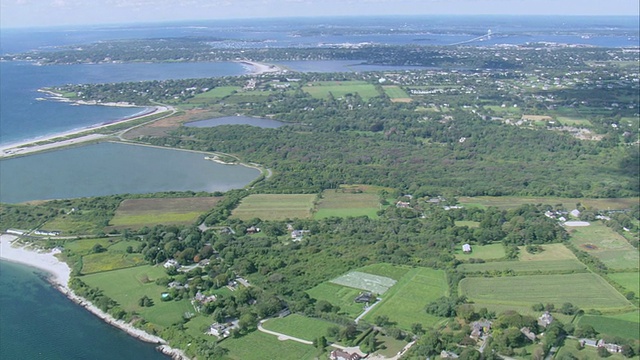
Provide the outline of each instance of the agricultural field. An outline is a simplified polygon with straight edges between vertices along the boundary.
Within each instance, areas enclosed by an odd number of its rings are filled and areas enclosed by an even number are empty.
[[[370,274],[356,271],[353,271],[348,273],[330,281],[331,283],[335,284],[367,291],[377,294],[382,295],[390,288],[395,285],[396,281],[387,277]]]
[[[571,251],[562,244],[546,244],[541,246],[543,251],[535,254],[531,254],[526,251],[524,246],[519,247],[519,261],[513,261],[492,262],[469,264],[462,264],[457,268],[464,272],[502,271],[511,270],[517,273],[547,272],[552,271],[575,271],[586,270],[586,266],[579,261]]]
[[[235,360],[262,360],[267,359],[290,360],[310,360],[318,358],[327,358],[327,356],[320,357],[317,349],[312,346],[289,340],[285,341],[280,341],[276,336],[257,331],[255,331],[239,339],[228,338],[221,342],[220,346],[229,350],[229,353],[225,357]]]
[[[372,98],[380,95],[374,85],[368,83],[363,81],[326,81],[322,82],[317,82],[309,83],[301,89],[316,98],[327,98],[331,95],[335,98],[340,98],[349,94],[354,95],[357,93],[362,99],[366,101]]]
[[[166,291],[166,287],[155,284],[155,280],[167,276],[164,268],[145,265],[136,267],[92,274],[81,277],[82,281],[90,286],[99,288],[108,296],[120,304],[124,310],[129,312],[134,311],[140,314],[150,322],[165,327],[181,320],[184,312],[189,311],[193,312],[193,308],[188,300],[161,302],[161,293]],[[138,300],[145,295],[154,300],[154,305],[150,307],[142,307],[138,306]]]
[[[128,199],[123,201],[118,208],[113,219],[109,222],[110,228],[120,229],[127,228],[141,228],[145,226],[151,226],[159,223],[166,224],[189,224],[195,222],[200,215],[214,207],[224,197],[196,197],[194,198],[160,198],[138,199]]]
[[[571,237],[571,242],[577,247],[602,261],[608,267],[612,269],[638,269],[640,258],[637,249],[630,245],[626,239],[611,229],[600,223],[596,222],[587,227],[578,227],[574,228],[570,231]]]
[[[364,318],[364,320],[373,323],[376,317],[384,315],[389,317],[390,321],[395,322],[399,328],[406,330],[410,330],[412,324],[417,323],[421,323],[425,328],[436,325],[442,319],[426,313],[424,309],[427,304],[447,294],[447,283],[443,271],[426,268],[411,268],[406,273],[389,291],[382,296],[383,300],[370,311]]]
[[[616,336],[629,339],[639,339],[640,333],[640,319],[636,318],[636,321],[629,321],[606,316],[592,315],[583,315],[578,322],[578,325],[591,325],[600,334],[605,334],[611,336]]]
[[[379,196],[372,192],[361,192],[363,193],[347,192],[335,189],[333,190],[325,190],[322,195],[322,199],[319,202],[313,215],[314,219],[320,219],[333,216],[340,217],[349,217],[367,216],[370,218],[378,218],[377,211],[381,208]]]
[[[640,295],[640,272],[626,272],[624,273],[612,273],[606,274],[609,278],[629,291],[635,292],[636,296]]]
[[[410,96],[403,89],[396,85],[388,85],[382,87],[386,95],[390,98],[392,102],[411,102],[412,100]]]
[[[564,275],[525,275],[508,277],[486,278],[465,278],[459,282],[459,294],[464,295],[474,302],[518,306],[528,306],[538,303],[552,303],[560,307],[564,302],[569,302],[583,309],[618,309],[628,307],[632,305],[608,283],[598,275],[591,273],[580,273]]]
[[[503,246],[500,242],[495,244],[484,245],[482,246],[472,245],[472,252],[467,254],[463,252],[461,247],[457,247],[455,251],[455,255],[456,259],[461,260],[467,260],[471,258],[478,259],[489,260],[500,259],[504,258],[506,254]]]
[[[85,255],[90,254],[95,245],[100,245],[106,249],[114,243],[114,238],[98,238],[96,239],[82,239],[65,242],[63,246],[65,250],[68,250],[75,254],[80,255]]]
[[[237,86],[220,86],[207,91],[202,93],[199,93],[193,97],[186,100],[180,103],[180,108],[187,109],[191,108],[217,104],[220,100],[237,92],[241,90],[241,87]]]
[[[299,218],[310,218],[316,195],[310,194],[253,194],[243,199],[237,208],[233,210],[232,217],[244,220],[249,220],[255,218],[259,218],[263,220],[281,220]]]
[[[263,327],[266,329],[302,339],[312,341],[322,336],[327,336],[327,328],[337,325],[333,323],[321,319],[311,318],[296,314],[292,314],[283,318],[279,318],[271,319],[263,323]]]
[[[586,271],[586,266],[576,259],[577,260],[560,260],[538,261],[510,261],[492,262],[468,264],[462,264],[457,267],[460,271],[467,273],[480,272],[493,272],[512,271],[515,273],[535,273],[569,271]]]
[[[525,204],[547,204],[553,206],[557,204],[561,204],[568,210],[576,209],[576,204],[580,203],[588,209],[605,210],[611,210],[628,209],[637,204],[640,200],[639,198],[581,198],[577,199],[573,198],[545,197],[525,197],[503,196],[482,196],[478,197],[458,197],[459,203],[466,206],[474,206],[482,208],[492,207],[497,207],[503,209],[509,209],[516,208]]]

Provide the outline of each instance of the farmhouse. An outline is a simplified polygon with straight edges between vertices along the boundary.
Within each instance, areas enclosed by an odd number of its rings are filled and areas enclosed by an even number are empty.
[[[462,249],[464,253],[470,253],[472,252],[472,248],[471,248],[470,244],[464,244],[463,246],[462,244]]]
[[[546,328],[549,325],[553,322],[553,316],[547,311],[545,311],[538,319],[538,324],[541,326]]]
[[[359,360],[363,358],[357,353],[349,353],[345,351],[341,350],[333,350],[330,354],[330,359],[333,360]]]
[[[180,268],[180,264],[174,259],[169,259],[164,263],[163,267],[167,269],[173,267],[176,269],[178,269]]]
[[[492,324],[491,321],[484,319],[486,320],[476,321],[471,324],[471,328],[472,330],[470,336],[472,339],[476,340],[483,337],[488,334]]]
[[[597,343],[597,347],[600,348],[605,348],[608,352],[613,353],[618,353],[622,352],[622,347],[619,345],[611,343],[606,343],[603,339],[599,339]]]
[[[369,303],[373,298],[373,296],[371,292],[364,292],[362,293],[361,293],[356,297],[354,301],[357,303]]]

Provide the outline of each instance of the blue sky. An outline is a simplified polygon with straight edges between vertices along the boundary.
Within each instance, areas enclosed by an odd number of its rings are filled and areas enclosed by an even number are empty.
[[[281,17],[298,16],[390,15],[452,14],[457,15],[484,14],[547,15],[630,15],[639,16],[640,8],[638,0],[0,0],[0,26],[5,28],[18,27],[145,22],[179,20]]]

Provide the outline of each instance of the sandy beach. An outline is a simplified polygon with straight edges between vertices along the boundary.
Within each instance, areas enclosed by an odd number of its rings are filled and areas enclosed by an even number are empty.
[[[68,131],[54,134],[36,139],[16,143],[8,144],[0,146],[0,159],[8,157],[27,154],[62,147],[85,142],[98,140],[105,137],[110,136],[103,134],[89,134],[82,136],[77,136],[85,132],[92,131],[114,125],[128,122],[148,116],[175,110],[171,107],[165,106],[157,106],[148,111],[143,114],[108,123]],[[76,136],[71,139],[63,139],[70,136]],[[42,142],[49,142],[51,143],[35,145]],[[58,141],[55,139],[61,139]]]
[[[239,60],[238,62],[248,67],[251,75],[259,75],[267,73],[276,73],[283,72],[283,69],[275,65],[271,64],[261,63],[253,61],[247,60]]]
[[[169,347],[165,340],[157,336],[148,333],[135,327],[128,323],[114,318],[110,315],[104,312],[85,299],[77,295],[69,288],[68,283],[70,278],[71,270],[67,264],[61,261],[55,256],[59,251],[39,251],[15,244],[12,244],[19,238],[15,235],[3,234],[0,237],[0,259],[6,261],[22,264],[42,270],[51,275],[49,279],[54,287],[74,302],[83,307],[102,320],[124,331],[130,335],[140,340],[159,345],[158,350],[170,356],[174,359],[188,360],[189,358],[180,350]]]

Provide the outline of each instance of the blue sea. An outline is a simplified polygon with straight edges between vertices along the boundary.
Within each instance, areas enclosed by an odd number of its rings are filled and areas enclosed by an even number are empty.
[[[444,46],[462,42],[472,46],[553,42],[608,47],[637,47],[639,42],[637,16],[621,17],[548,17],[470,16],[460,17],[440,16],[414,17],[354,17],[336,18],[208,21],[103,26],[63,27],[44,29],[3,29],[0,33],[0,54],[38,50],[51,50],[63,45],[80,45],[103,40],[162,37],[207,36],[220,39],[211,43],[214,48],[318,47],[349,43],[438,45]],[[152,345],[142,343],[105,324],[61,295],[31,269],[0,261],[0,359],[161,359],[165,357],[154,350]],[[68,83],[92,83],[224,76],[245,74],[247,69],[235,63],[139,64],[116,64],[36,66],[30,63],[1,62],[0,67],[0,144],[6,144],[106,122],[130,116],[144,110],[139,108],[114,108],[94,106],[74,106],[64,103],[36,100],[44,96],[36,89]],[[353,64],[300,64],[286,64],[300,71],[334,70],[357,71],[369,70]],[[494,36],[483,41],[469,41],[486,33],[490,30]]]

